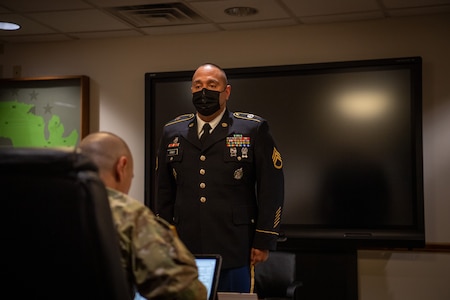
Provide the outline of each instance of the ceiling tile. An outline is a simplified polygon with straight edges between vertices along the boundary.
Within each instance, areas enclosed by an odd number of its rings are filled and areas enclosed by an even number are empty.
[[[299,17],[299,19],[302,23],[307,24],[330,23],[348,21],[346,22],[355,21],[359,21],[377,19],[383,18],[385,16],[381,12],[375,11],[373,12],[361,13],[345,14],[327,15],[313,16],[309,16]]]
[[[0,17],[2,20],[12,22],[18,24],[22,27],[16,31],[0,31],[0,37],[3,36],[22,35],[33,34],[56,33],[55,31],[34,21],[27,18],[23,16],[15,14],[2,14]]]
[[[138,5],[159,4],[166,3],[185,2],[182,0],[90,0],[88,1],[96,6],[108,8],[110,7],[127,6]]]
[[[293,12],[295,16],[309,16],[328,15],[345,13],[362,12],[372,11],[379,10],[380,6],[378,5],[376,0],[338,0],[340,1],[332,0],[318,0],[314,1],[302,0],[284,0],[284,2],[288,7]]]
[[[227,23],[219,24],[220,26],[221,27],[227,30],[232,30],[251,29],[266,28],[279,27],[296,25],[299,24],[295,21],[291,19],[284,19],[280,20],[275,20],[261,21],[249,22],[231,23]]]
[[[0,8],[0,14],[7,13],[11,13],[11,10],[1,7]],[[1,20],[1,15],[0,18]]]
[[[389,16],[405,16],[422,15],[442,13],[446,13],[450,12],[450,5],[446,5],[448,6],[427,7],[413,8],[393,9],[389,9],[388,12]]]
[[[129,29],[129,26],[117,20],[117,19],[97,10],[89,9],[91,10],[63,11],[58,13],[54,12],[33,13],[28,15],[34,19],[47,24],[50,26],[66,32],[97,31]]]
[[[216,25],[210,24],[197,24],[193,25],[171,26],[148,27],[140,29],[146,33],[150,35],[174,34],[191,33],[210,32],[214,32],[219,30]]]
[[[82,39],[110,38],[123,37],[131,37],[142,36],[144,35],[134,30],[118,30],[118,31],[96,32],[92,32],[74,33],[70,35],[76,37]]]
[[[18,43],[27,42],[44,42],[63,41],[67,41],[72,40],[71,38],[63,34],[47,34],[45,35],[35,35],[17,36],[5,37],[0,35],[0,40],[4,42]]]
[[[407,8],[423,6],[432,6],[450,4],[450,0],[383,0],[384,7],[389,8]]]
[[[25,12],[50,11],[80,9],[92,7],[85,2],[81,0],[20,0],[1,0],[1,4],[7,7],[16,11]]]

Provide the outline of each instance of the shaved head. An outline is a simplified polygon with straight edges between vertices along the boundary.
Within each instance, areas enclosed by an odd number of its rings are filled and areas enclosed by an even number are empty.
[[[131,184],[131,180],[133,176],[133,161],[131,152],[128,146],[124,140],[118,136],[110,132],[97,132],[88,135],[80,142],[79,147],[83,153],[89,157],[97,166],[99,169],[99,173],[106,186],[116,189],[127,194]]]

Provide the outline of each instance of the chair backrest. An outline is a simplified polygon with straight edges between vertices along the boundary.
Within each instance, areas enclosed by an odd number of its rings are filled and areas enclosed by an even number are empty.
[[[293,295],[288,295],[290,287],[295,283],[296,277],[296,254],[287,252],[276,251],[274,252],[270,252],[268,260],[264,262],[260,263],[255,266],[255,291],[258,295],[258,299],[269,298],[289,298]]]
[[[131,299],[124,270],[121,265],[118,238],[113,223],[106,190],[98,175],[96,166],[83,155],[73,150],[65,151],[59,149],[39,148],[1,148],[0,153],[0,174],[1,208],[3,215],[0,219],[2,234],[0,251],[2,259],[0,266],[2,293],[15,294],[15,298],[51,299],[68,300],[77,299],[110,300],[115,299],[120,300]]]

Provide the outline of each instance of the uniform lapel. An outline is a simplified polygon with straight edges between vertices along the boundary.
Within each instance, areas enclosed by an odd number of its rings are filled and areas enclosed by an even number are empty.
[[[209,138],[208,139],[207,143],[205,143],[204,148],[210,147],[212,145],[218,142],[219,141],[224,140],[231,132],[232,126],[232,120],[231,115],[227,110],[220,121],[212,132]]]
[[[194,117],[194,121],[190,122],[186,128],[182,131],[180,131],[180,135],[190,143],[194,145],[198,148],[202,148],[201,143],[198,137],[197,130],[197,123]]]

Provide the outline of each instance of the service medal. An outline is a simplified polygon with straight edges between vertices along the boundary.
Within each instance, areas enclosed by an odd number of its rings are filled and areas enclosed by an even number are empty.
[[[238,180],[242,179],[243,175],[243,169],[242,167],[234,171],[234,179]]]

